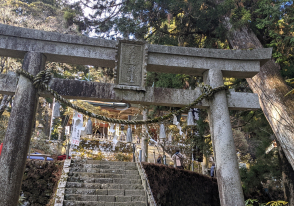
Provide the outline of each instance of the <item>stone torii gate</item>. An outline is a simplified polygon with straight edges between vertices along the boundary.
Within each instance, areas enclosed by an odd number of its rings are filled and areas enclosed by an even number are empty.
[[[115,68],[115,84],[110,84],[60,79],[52,79],[49,84],[50,87],[64,97],[70,99],[77,99],[127,102],[132,104],[178,106],[186,105],[194,101],[202,93],[198,90],[189,90],[145,87],[146,71],[196,75],[204,76],[204,81],[213,88],[223,85],[223,77],[250,78],[259,72],[261,66],[271,58],[272,49],[234,50],[204,49],[153,45],[149,45],[141,41],[133,41],[125,40],[117,41],[67,35],[4,25],[0,25],[0,56],[4,56],[24,59],[22,68],[30,73],[35,75],[44,69],[46,61],[62,62],[75,64],[92,65]],[[11,74],[0,75],[0,94],[15,94],[14,102],[4,142],[4,146],[0,162],[0,180],[1,184],[0,191],[1,206],[12,206],[17,205],[32,129],[35,118],[35,112],[39,96],[48,96],[45,92],[38,92],[30,81],[21,75],[17,84],[17,75]],[[221,206],[244,206],[244,201],[229,114],[229,109],[242,110],[252,110],[260,108],[257,95],[250,93],[229,92],[221,91],[214,95],[210,101],[204,101],[196,107],[208,109],[210,126],[216,162],[216,168]],[[147,150],[147,141],[142,141],[142,148]]]

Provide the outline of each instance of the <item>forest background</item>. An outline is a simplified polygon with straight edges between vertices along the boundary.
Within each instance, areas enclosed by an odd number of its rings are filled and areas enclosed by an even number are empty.
[[[246,198],[255,198],[263,202],[272,200],[283,199],[294,204],[294,171],[284,154],[285,150],[294,150],[292,147],[282,148],[279,143],[280,136],[293,134],[293,99],[290,95],[284,97],[291,89],[291,80],[294,76],[293,53],[293,37],[294,7],[292,1],[278,0],[227,0],[223,1],[201,0],[128,0],[124,1],[86,0],[71,2],[60,0],[25,1],[7,0],[0,0],[0,23],[29,28],[75,35],[82,35],[112,39],[119,37],[145,40],[152,44],[204,48],[231,49],[249,49],[265,47],[273,47],[273,60],[262,69],[261,74],[253,80],[226,78],[225,84],[235,84],[231,87],[237,91],[258,93],[263,102],[271,102],[262,104],[262,110],[252,111],[230,111],[235,142],[240,162],[249,163],[250,168],[240,168],[243,188]],[[78,79],[88,81],[113,82],[113,68],[105,68],[47,62],[46,68],[52,71],[56,77]],[[202,81],[202,77],[178,74],[167,74],[148,72],[147,86],[188,89],[195,89]],[[198,159],[203,154],[207,156],[211,154],[211,144],[206,110],[201,110],[197,126],[198,134],[188,136],[185,140],[177,134],[175,141],[195,147]],[[36,126],[41,123],[44,127],[43,138],[48,138],[49,134],[52,105],[53,100],[49,98],[40,98]],[[0,142],[2,142],[13,102],[13,97],[3,95],[1,99],[0,112]],[[4,57],[0,57],[0,73],[6,73],[21,68],[21,60]],[[58,133],[57,128],[62,125],[65,119],[70,113],[66,106],[62,105],[61,118],[54,121],[51,139],[57,139]],[[177,108],[155,107],[150,107],[149,117],[160,116],[166,112]],[[80,102],[78,104],[96,113],[108,115],[105,111]],[[277,112],[277,107],[281,117],[288,121],[275,123],[273,119],[273,113]],[[267,149],[273,142],[277,142],[278,148],[266,153]]]

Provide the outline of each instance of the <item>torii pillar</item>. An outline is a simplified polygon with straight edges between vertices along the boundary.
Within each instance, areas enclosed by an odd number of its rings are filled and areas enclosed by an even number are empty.
[[[34,121],[35,123],[35,115],[39,97],[38,94],[38,90],[34,87],[33,83],[24,76],[20,76],[15,94],[14,103],[5,136],[0,162],[0,180],[1,184],[0,189],[0,206],[12,206],[17,205],[19,197],[19,192],[21,188],[21,184],[28,152]],[[42,54],[38,52],[27,52],[24,58],[22,69],[34,75],[36,75],[45,68],[46,57]]]
[[[244,206],[244,199],[240,176],[239,171],[238,163],[232,130],[228,106],[226,91],[222,91],[215,93],[211,100],[209,100],[209,107],[208,111],[209,117],[209,122],[210,126],[216,165],[216,173],[219,191],[220,200],[222,206]],[[204,72],[204,82],[214,88],[224,85],[223,76],[221,70],[212,69]]]

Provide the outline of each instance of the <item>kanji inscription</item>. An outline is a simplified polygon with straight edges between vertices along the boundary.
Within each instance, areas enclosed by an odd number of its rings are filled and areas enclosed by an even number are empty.
[[[116,88],[122,89],[145,90],[145,82],[146,68],[147,54],[147,50],[144,42],[139,41],[135,41],[121,40],[118,46],[118,60],[116,70],[116,80],[117,84]]]

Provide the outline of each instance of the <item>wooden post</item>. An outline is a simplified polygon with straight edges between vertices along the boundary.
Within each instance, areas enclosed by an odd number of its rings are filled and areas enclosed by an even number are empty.
[[[14,106],[12,109],[4,141],[4,145],[0,161],[0,180],[1,184],[0,191],[0,206],[16,206],[18,202],[24,170],[32,132],[33,125],[35,121],[35,116],[38,100],[38,96],[37,91],[30,80],[22,76],[20,76],[17,87],[14,100]],[[46,57],[42,54],[37,52],[28,52],[25,56],[22,68],[33,75],[35,75],[45,68]]]

